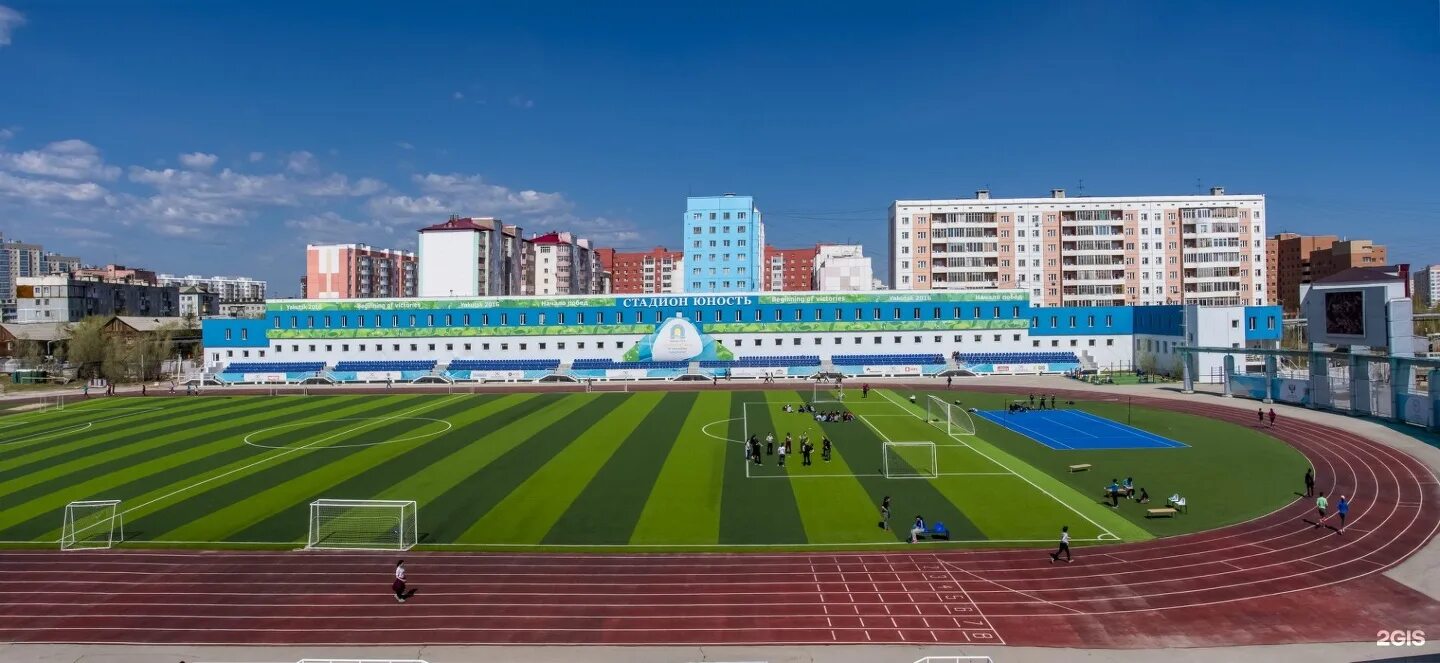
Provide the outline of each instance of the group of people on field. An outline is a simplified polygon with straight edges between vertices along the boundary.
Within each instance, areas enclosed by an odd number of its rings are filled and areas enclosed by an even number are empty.
[[[754,433],[746,441],[746,456],[754,465],[764,465],[763,456],[777,456],[777,465],[785,468],[787,456],[793,455],[795,440],[789,432],[786,433],[783,441],[777,445],[775,436],[772,431],[766,435],[763,445]],[[810,440],[810,432],[802,432],[798,439],[803,466],[811,466],[815,446]],[[831,462],[833,445],[828,436],[821,434],[822,461]]]

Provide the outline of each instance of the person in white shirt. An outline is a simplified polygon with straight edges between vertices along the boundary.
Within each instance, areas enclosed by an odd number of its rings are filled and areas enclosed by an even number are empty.
[[[922,516],[917,515],[910,533],[910,543],[918,543],[918,537],[926,533],[926,525]]]
[[[1073,562],[1069,548],[1070,537],[1068,533],[1068,526],[1062,526],[1062,530],[1058,550],[1051,554],[1051,563],[1057,562],[1061,553],[1065,555],[1067,563]]]
[[[406,572],[404,566],[404,560],[399,560],[396,565],[394,572],[395,579],[392,586],[397,602],[405,602],[408,597],[406,590]]]
[[[786,461],[787,447],[784,445],[780,445],[778,449],[778,465],[782,467],[786,466]]]

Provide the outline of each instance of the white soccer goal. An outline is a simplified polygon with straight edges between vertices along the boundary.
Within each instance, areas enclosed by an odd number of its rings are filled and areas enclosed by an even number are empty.
[[[937,478],[939,474],[938,469],[937,448],[934,442],[921,441],[917,442],[885,442],[883,452],[883,470],[886,478],[894,479],[915,478]]]
[[[818,380],[812,383],[812,395],[810,403],[830,403],[843,402],[845,396],[843,383],[834,383],[828,380]]]
[[[927,397],[926,403],[927,413],[927,421],[943,430],[949,435],[974,435],[976,431],[975,424],[969,413],[961,405],[947,402],[932,395]]]
[[[62,550],[82,550],[107,549],[124,540],[123,513],[119,510],[120,500],[93,500],[71,502],[65,506],[60,546]]]
[[[65,397],[62,395],[47,395],[42,397],[40,405],[39,411],[53,411],[64,410],[65,404]]]
[[[612,383],[608,383],[604,382],[598,383],[592,380],[585,381],[585,392],[608,392],[629,393],[629,382],[623,381]]]
[[[415,501],[395,500],[366,500],[320,499],[311,503],[307,547],[311,549],[390,550],[407,550],[416,545],[418,538],[418,509]]]

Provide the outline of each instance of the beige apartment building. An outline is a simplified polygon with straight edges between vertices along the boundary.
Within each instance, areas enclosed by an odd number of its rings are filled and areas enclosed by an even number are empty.
[[[1066,197],[1064,189],[1055,189],[1045,198],[993,198],[983,189],[972,199],[895,200],[888,213],[892,288],[899,290],[1025,289],[1036,306],[1111,306],[1192,303],[1210,305],[1260,305],[1267,302],[1264,195],[1227,195],[1222,187],[1213,187],[1208,195],[1103,197]]]

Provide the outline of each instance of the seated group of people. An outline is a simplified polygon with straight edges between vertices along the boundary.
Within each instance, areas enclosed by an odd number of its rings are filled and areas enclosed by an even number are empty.
[[[788,404],[782,407],[782,411],[788,413],[796,413],[794,412],[813,414],[814,418],[817,422],[849,422],[854,420],[855,416],[847,410],[833,411],[820,411],[816,410],[813,404],[802,404],[797,407]]]

